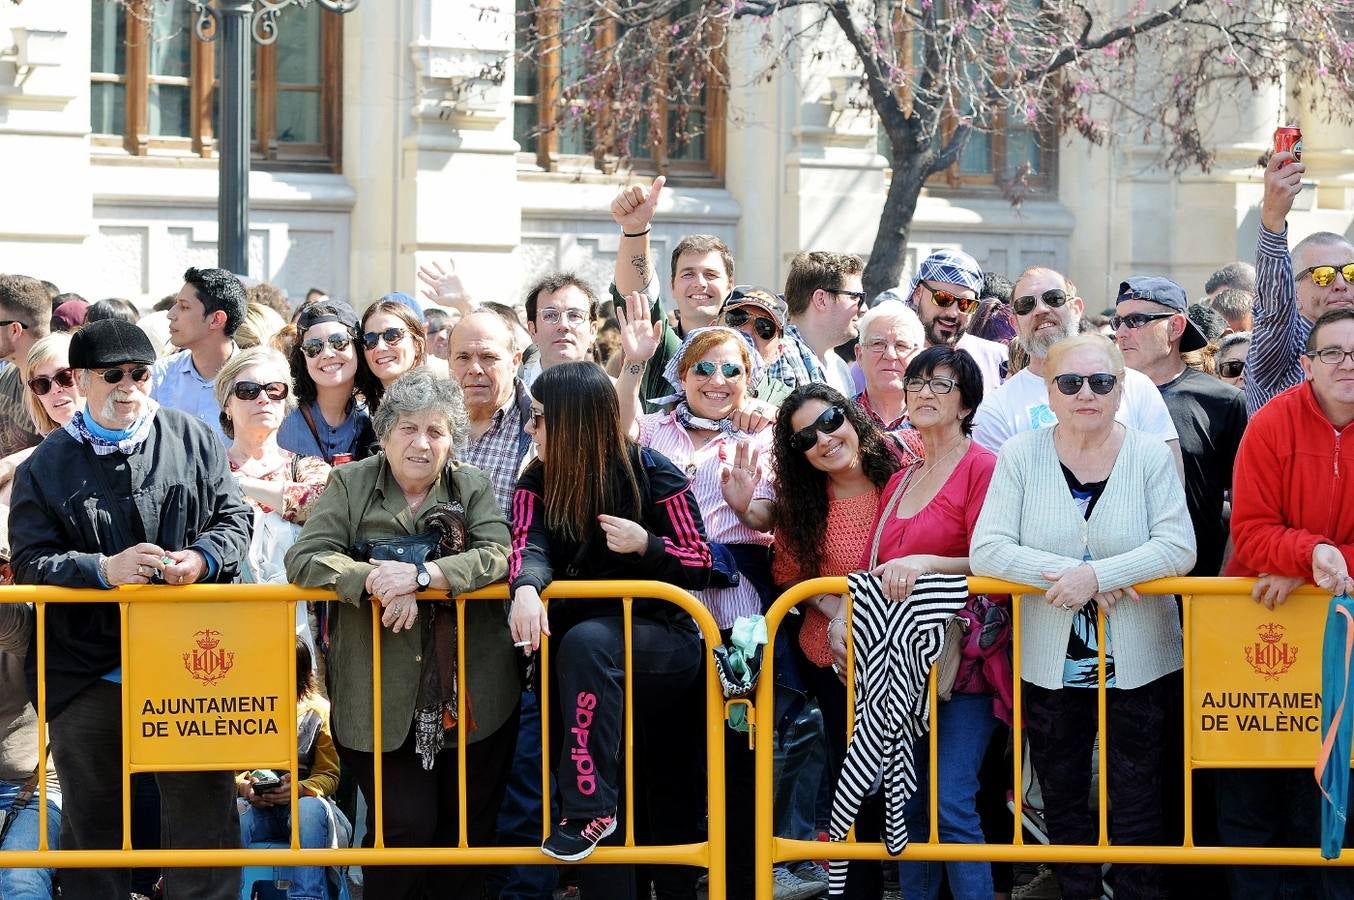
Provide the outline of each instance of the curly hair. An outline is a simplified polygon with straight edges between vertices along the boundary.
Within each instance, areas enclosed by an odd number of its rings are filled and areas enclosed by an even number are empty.
[[[882,431],[873,424],[860,407],[836,390],[822,383],[809,383],[796,388],[780,406],[773,432],[774,475],[775,499],[773,509],[777,544],[796,561],[799,570],[806,577],[816,577],[820,566],[828,516],[828,476],[810,463],[805,454],[791,449],[790,439],[794,432],[791,420],[795,412],[810,399],[841,408],[858,438],[860,463],[864,474],[881,491],[902,464]]]

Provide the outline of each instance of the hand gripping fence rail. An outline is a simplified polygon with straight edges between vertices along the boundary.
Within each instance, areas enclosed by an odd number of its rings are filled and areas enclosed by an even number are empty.
[[[141,771],[244,770],[267,767],[297,771],[297,718],[293,711],[277,719],[277,746],[284,740],[289,751],[268,757],[248,752],[208,763],[172,751],[175,728],[163,737],[171,761],[136,762],[133,693],[149,661],[133,654],[157,653],[166,659],[150,664],[151,678],[167,670],[182,680],[182,669],[200,683],[229,684],[227,669],[268,662],[254,645],[275,632],[270,654],[283,657],[270,692],[285,699],[297,696],[294,654],[296,603],[333,600],[332,593],[277,585],[128,586],[109,591],[17,586],[0,588],[0,602],[35,604],[37,634],[43,634],[49,604],[107,602],[119,604],[122,639],[123,768],[122,846],[116,850],[52,850],[47,843],[46,783],[41,783],[39,849],[0,853],[0,867],[106,867],[464,865],[537,865],[554,863],[537,847],[472,847],[467,845],[466,743],[457,740],[459,842],[456,847],[398,848],[385,846],[382,753],[374,753],[374,836],[371,848],[300,849],[300,828],[292,828],[290,849],[192,850],[132,850],[130,774]],[[621,599],[626,660],[623,742],[625,765],[625,829],[623,846],[599,846],[584,864],[648,864],[693,866],[709,870],[709,897],[725,897],[724,701],[713,665],[704,665],[705,751],[707,758],[707,834],[704,842],[668,846],[636,845],[634,830],[634,726],[631,683],[633,602],[635,597],[662,600],[684,609],[700,627],[706,655],[720,640],[712,614],[693,596],[668,584],[642,581],[556,581],[543,595],[547,608],[551,599]],[[498,585],[456,598],[458,683],[465,686],[465,604],[505,602],[507,586]],[[372,634],[373,747],[382,747],[380,607],[373,605]],[[550,797],[550,716],[542,715],[542,792]],[[46,682],[38,678],[39,759],[46,754]],[[540,699],[543,711],[550,707],[549,646],[542,641]],[[457,722],[466,722],[467,690],[458,691]],[[37,641],[37,671],[46,673],[45,642]],[[541,822],[543,839],[552,826],[547,802]],[[298,780],[291,780],[291,804],[298,807]],[[446,599],[426,593],[423,600]]]
[[[1350,866],[1354,853],[1323,861],[1319,849],[1200,846],[1194,841],[1195,772],[1212,769],[1311,769],[1320,750],[1321,645],[1329,594],[1303,587],[1272,612],[1251,600],[1252,579],[1176,578],[1139,585],[1141,594],[1176,595],[1183,606],[1182,843],[1169,846],[1112,846],[1109,839],[1107,696],[1104,683],[1106,615],[1098,613],[1099,656],[1096,843],[1063,846],[1027,840],[1019,827],[1011,844],[957,844],[938,841],[938,767],[929,765],[922,787],[929,795],[930,838],[909,843],[899,860],[1317,866]],[[537,847],[472,847],[466,843],[466,745],[457,741],[459,842],[455,847],[397,848],[385,846],[381,755],[376,753],[373,848],[300,849],[298,829],[292,829],[290,849],[210,850],[131,850],[129,777],[133,772],[233,770],[267,767],[297,771],[296,716],[279,716],[276,751],[210,760],[177,752],[173,729],[144,760],[131,696],[141,678],[185,671],[201,685],[229,685],[229,678],[216,678],[228,658],[241,674],[255,664],[273,679],[269,689],[274,696],[297,696],[292,650],[297,602],[333,600],[328,592],[272,585],[129,586],[107,591],[20,586],[0,588],[0,602],[35,604],[37,633],[42,634],[50,604],[117,602],[123,637],[123,843],[115,850],[61,851],[47,846],[46,784],[40,783],[38,850],[0,852],[0,867],[121,867],[353,865],[550,865]],[[623,846],[599,846],[584,864],[666,864],[708,868],[710,900],[725,898],[726,816],[724,782],[725,705],[713,665],[705,666],[708,831],[704,842],[669,846],[637,845],[634,834],[633,748],[634,729],[630,674],[633,597],[673,602],[692,616],[704,637],[706,654],[720,639],[712,616],[692,595],[666,584],[636,581],[596,582],[554,582],[544,599],[621,598],[627,640],[624,730],[626,826]],[[774,654],[767,652],[749,719],[756,763],[756,900],[772,900],[772,865],[802,859],[890,860],[882,843],[847,840],[830,844],[776,837],[772,826]],[[1011,783],[1022,786],[1026,751],[1022,738],[1021,604],[1044,602],[1041,590],[991,579],[971,578],[970,591],[1013,595],[1011,648],[1015,666]],[[771,642],[791,609],[812,594],[845,592],[846,578],[814,579],[786,591],[766,614]],[[459,684],[465,684],[465,604],[505,601],[507,588],[499,585],[456,598]],[[542,715],[542,789],[549,797],[550,721]],[[929,759],[937,754],[937,700],[934,676],[930,679]],[[373,709],[381,709],[381,643],[373,641]],[[549,709],[549,649],[542,644],[541,709]],[[38,724],[45,726],[46,682],[38,679]],[[1014,791],[1014,822],[1022,822],[1024,789]],[[44,641],[37,641],[37,671],[46,672]],[[382,746],[380,713],[373,720],[375,746]],[[466,691],[458,695],[458,721],[465,721]],[[46,753],[45,727],[39,727],[39,759]],[[853,678],[847,677],[847,707],[853,707]],[[541,821],[543,838],[552,824],[547,810]],[[848,645],[848,676],[854,669],[854,649]],[[381,628],[377,611],[372,620],[373,639]],[[291,781],[292,804],[298,801],[298,782]]]

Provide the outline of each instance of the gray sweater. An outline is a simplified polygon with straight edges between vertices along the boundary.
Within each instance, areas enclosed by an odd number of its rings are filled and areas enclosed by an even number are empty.
[[[1184,493],[1171,452],[1162,440],[1129,428],[1107,484],[1088,521],[1084,519],[1063,478],[1051,428],[1020,433],[1004,444],[971,542],[970,561],[974,573],[1045,588],[1050,584],[1040,573],[1079,566],[1087,549],[1101,590],[1121,588],[1152,579],[1186,574],[1195,563],[1196,547]],[[1123,599],[1106,612],[1118,688],[1137,688],[1182,667],[1182,641],[1176,604],[1170,595],[1144,595],[1140,603]],[[1046,689],[1060,689],[1073,612],[1050,605],[1042,594],[1032,594],[1021,599],[1021,678]]]

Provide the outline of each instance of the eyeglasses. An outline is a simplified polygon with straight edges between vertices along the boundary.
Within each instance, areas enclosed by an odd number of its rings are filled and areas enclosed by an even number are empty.
[[[832,294],[850,296],[855,300],[857,305],[861,305],[865,303],[868,295],[863,291],[856,291],[828,288],[823,288]]]
[[[532,424],[536,427],[540,427],[543,422],[544,416],[544,408],[538,409],[533,407],[530,412],[532,420]]]
[[[1061,307],[1070,299],[1068,293],[1061,289],[1050,289],[1039,296],[1027,295],[1015,298],[1012,302],[1012,309],[1018,315],[1023,316],[1032,312],[1038,300],[1042,300],[1045,305],[1053,309]]]
[[[1298,281],[1310,275],[1312,281],[1315,285],[1323,287],[1330,285],[1334,280],[1337,272],[1339,272],[1347,284],[1354,284],[1354,261],[1339,266],[1327,265],[1308,267],[1296,275],[1294,280]],[[9,324],[1,322],[0,324]]]
[[[323,339],[315,338],[304,341],[300,346],[301,351],[309,358],[316,358],[322,353],[326,344],[336,352],[342,352],[350,346],[352,339],[347,335],[340,333],[334,333]],[[374,342],[371,346],[375,346]]]
[[[285,382],[277,381],[261,384],[250,381],[240,381],[235,384],[232,392],[235,397],[244,401],[254,401],[262,391],[270,401],[278,401],[286,399],[289,393],[289,387]]]
[[[903,341],[889,342],[882,338],[875,338],[866,343],[865,348],[871,354],[882,355],[891,347],[898,358],[905,358],[911,355],[917,349],[913,344]]]
[[[55,384],[65,388],[71,388],[75,383],[75,378],[73,370],[69,368],[60,368],[50,376],[37,376],[27,381],[27,386],[36,396],[46,396]]]
[[[716,371],[716,363],[709,361],[701,361],[691,366],[691,371],[700,378],[707,379],[713,377]],[[726,362],[718,365],[719,372],[727,379],[738,378],[744,374],[743,366]]]
[[[779,327],[773,319],[762,316],[755,316],[743,309],[735,309],[725,313],[725,323],[732,328],[739,329],[751,319],[757,336],[765,340],[769,340],[775,337],[779,331]]]
[[[951,292],[933,288],[927,281],[918,282],[930,293],[932,302],[938,307],[943,309],[948,308],[957,304],[959,312],[967,315],[973,313],[979,307],[979,299],[970,297],[961,297]]]
[[[23,331],[32,327],[27,323],[16,320],[0,320],[0,327],[3,327],[15,324],[19,325]]]
[[[791,449],[796,452],[804,453],[816,445],[818,433],[829,434],[841,428],[845,421],[845,411],[839,406],[830,406],[825,410],[808,426],[792,434],[788,442]]]
[[[1347,351],[1337,347],[1328,347],[1315,351],[1306,352],[1304,355],[1313,359],[1317,359],[1326,364],[1332,366],[1338,366],[1347,358],[1354,359],[1354,350]]]
[[[550,325],[558,325],[562,317],[570,327],[577,327],[585,323],[588,319],[588,315],[585,311],[575,308],[567,309],[562,311],[554,308],[547,308],[538,311],[538,317],[543,324]]]
[[[382,339],[387,345],[392,347],[400,343],[408,333],[405,328],[397,327],[391,327],[379,332],[368,332],[364,334],[363,341],[365,349],[372,350],[376,348]]]
[[[1135,330],[1143,327],[1151,322],[1171,318],[1178,313],[1159,313],[1151,314],[1138,312],[1123,316],[1115,315],[1111,317],[1110,324],[1116,331],[1122,326]]]
[[[1245,364],[1245,360],[1229,360],[1222,362],[1219,366],[1219,372],[1222,377],[1231,378],[1241,377],[1244,372]]]
[[[1092,392],[1098,395],[1106,395],[1113,390],[1117,382],[1117,376],[1109,373],[1097,373],[1089,375],[1065,374],[1056,376],[1053,380],[1062,394],[1069,396],[1073,396],[1079,393],[1083,383],[1089,384]]]
[[[116,368],[110,368],[97,373],[104,382],[110,385],[119,385],[128,375],[134,383],[143,383],[149,379],[151,374],[151,369],[143,365],[139,365],[130,369]]]
[[[925,388],[929,387],[933,394],[941,395],[950,393],[958,383],[955,379],[934,376],[929,378],[916,377],[905,380],[904,387],[906,392],[919,392]]]

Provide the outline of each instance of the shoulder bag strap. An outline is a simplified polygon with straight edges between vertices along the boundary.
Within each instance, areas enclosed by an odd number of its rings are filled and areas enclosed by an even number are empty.
[[[312,415],[308,407],[309,403],[299,403],[298,407],[320,452],[322,457],[326,448],[320,439],[317,428]]]
[[[85,446],[90,466],[94,472],[100,486],[108,500],[111,524],[122,539],[119,543],[124,543],[129,548],[139,542],[136,538],[136,531],[129,510],[124,507],[117,496],[102,462],[91,446],[86,441]],[[142,540],[150,540],[150,535],[146,533],[142,522]],[[134,495],[136,485],[131,485],[131,490]],[[129,474],[131,470],[130,458],[128,462]],[[130,506],[135,509],[134,503]]]
[[[907,489],[915,473],[919,467],[915,465],[909,468],[907,476],[901,481],[882,509],[881,514],[873,535],[870,556],[870,570],[878,565],[878,552],[883,532],[887,523]]]

